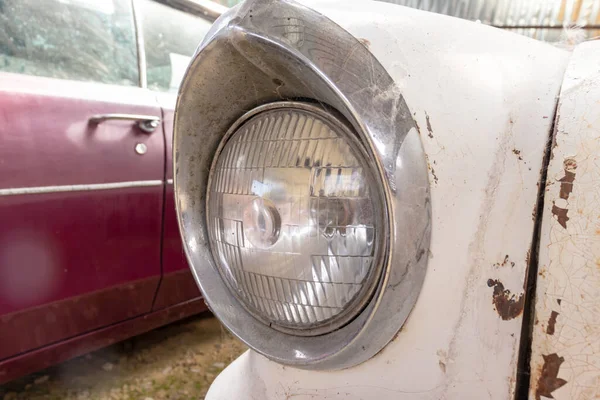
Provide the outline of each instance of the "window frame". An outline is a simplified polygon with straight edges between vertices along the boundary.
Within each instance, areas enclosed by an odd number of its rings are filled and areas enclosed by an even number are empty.
[[[212,24],[220,15],[229,8],[208,0],[145,0],[156,2],[191,15],[199,17],[206,20]],[[131,4],[133,16],[137,51],[138,55],[138,65],[139,87],[143,89],[147,89],[155,93],[163,93],[163,92],[147,88],[147,64],[145,48],[145,38],[144,38],[142,17],[138,3],[141,0],[129,0]]]

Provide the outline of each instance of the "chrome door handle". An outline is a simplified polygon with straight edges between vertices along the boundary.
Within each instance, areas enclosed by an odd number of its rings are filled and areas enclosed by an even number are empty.
[[[151,133],[159,126],[160,122],[160,118],[155,116],[147,115],[123,114],[106,114],[94,115],[89,119],[89,123],[96,125],[104,121],[109,120],[121,120],[136,121],[136,125],[140,128],[139,129],[146,133]]]

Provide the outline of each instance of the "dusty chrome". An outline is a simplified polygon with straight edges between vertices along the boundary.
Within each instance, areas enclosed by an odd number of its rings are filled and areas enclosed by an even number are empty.
[[[52,193],[73,192],[107,190],[141,187],[160,186],[164,183],[160,180],[148,180],[146,181],[140,181],[118,182],[113,183],[91,184],[67,185],[35,187],[11,188],[0,189],[0,196],[26,195],[31,194],[41,194]]]
[[[138,56],[139,86],[142,88],[147,88],[147,66],[145,48],[143,31],[142,20],[137,3],[138,0],[131,0],[131,5],[133,13],[134,24],[135,28],[136,42]]]
[[[147,145],[143,143],[137,143],[135,146],[135,151],[138,155],[142,155],[146,154],[147,150]]]
[[[90,118],[89,121],[90,124],[96,125],[109,120],[114,120],[135,121],[140,130],[146,133],[152,133],[159,126],[160,122],[160,118],[155,116],[147,115],[123,114],[118,114],[107,114],[95,115]]]
[[[415,124],[399,88],[378,61],[361,42],[327,18],[290,0],[255,0],[244,2],[217,20],[204,40],[189,67],[180,89],[175,117],[174,144],[174,171],[176,202],[179,224],[188,261],[210,307],[229,329],[255,350],[278,362],[314,369],[334,369],[348,367],[367,360],[381,350],[399,330],[415,303],[425,276],[429,247],[431,218],[429,188],[425,157]],[[384,226],[389,227],[380,281],[373,296],[360,314],[342,328],[320,336],[306,337],[286,334],[268,327],[246,311],[227,288],[216,268],[207,241],[205,197],[211,163],[226,132],[248,110],[268,103],[305,98],[329,112],[337,112],[352,128],[372,164],[374,172],[383,183],[381,188],[385,202]]]
[[[207,187],[207,223],[213,256],[225,282],[250,313],[274,329],[294,335],[309,336],[322,335],[342,327],[356,316],[370,299],[381,275],[382,263],[381,245],[387,236],[383,221],[382,184],[368,167],[367,156],[351,128],[331,113],[313,104],[294,101],[266,103],[248,112],[235,122],[225,135],[213,161]],[[347,185],[341,185],[345,192],[315,194],[310,192],[335,189],[330,184],[312,187],[306,177],[324,176],[326,172],[338,172],[345,167],[340,163],[326,168],[327,161],[343,159],[338,150],[352,152],[344,158],[354,163],[352,169],[361,169],[361,173],[353,176],[354,182],[361,184],[362,191],[350,194]],[[235,154],[243,155],[238,149],[248,142],[262,157],[243,156],[243,161],[250,164],[249,173],[246,165],[234,174],[240,181],[234,182],[225,177],[237,161],[225,149],[232,144]],[[251,229],[257,200],[265,221],[271,223],[266,236],[256,235]],[[227,207],[231,200],[245,204],[235,209],[228,207],[227,222],[221,219],[221,234],[210,230],[217,227],[211,219],[220,217],[211,213]],[[313,138],[313,144],[321,140],[321,146],[315,145],[313,154],[308,155],[307,135],[307,127],[319,126],[319,139]],[[294,266],[288,270],[268,268],[270,256]],[[261,183],[270,181],[272,185],[283,184],[275,190],[274,199],[256,195],[264,190],[273,193],[269,187],[261,187]],[[338,225],[340,218],[334,212],[339,203],[347,226],[320,230],[326,226]],[[330,262],[331,255],[337,265],[314,266],[311,262],[324,256]],[[294,208],[290,204],[286,184],[293,186]],[[270,142],[276,150],[266,151],[253,145],[265,145]],[[258,141],[235,141],[243,134]],[[269,251],[260,257],[252,257],[252,251]],[[288,117],[289,125],[275,117],[282,114]],[[302,157],[296,157],[293,149],[304,149]],[[275,129],[286,125],[284,135]],[[275,177],[283,171],[286,178],[282,180]],[[268,135],[272,140],[261,139],[258,135]],[[361,241],[357,232],[370,239]],[[225,157],[230,165],[222,169]],[[268,153],[277,153],[268,162]],[[230,230],[227,224],[232,222],[236,225]],[[290,279],[289,273],[301,275]],[[334,147],[323,147],[328,141]],[[311,201],[317,202],[317,207],[311,207]],[[277,272],[278,278],[266,272]],[[242,230],[244,239],[237,240]],[[235,250],[237,257],[228,257]],[[317,166],[310,163],[314,156]],[[281,143],[291,144],[286,149]]]

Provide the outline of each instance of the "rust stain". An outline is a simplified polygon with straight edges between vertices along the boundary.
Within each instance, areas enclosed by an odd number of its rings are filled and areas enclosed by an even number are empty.
[[[561,199],[563,199],[568,200],[569,196],[572,191],[573,187],[573,183],[575,179],[576,174],[573,172],[565,170],[565,176],[558,180],[561,182],[560,189],[560,193],[559,195]]]
[[[513,149],[512,152],[517,156],[519,160],[523,160],[522,156],[521,155],[521,151],[516,149]]]
[[[416,119],[413,119],[417,130],[420,136],[421,132],[420,127]]]
[[[541,400],[541,396],[553,399],[552,392],[565,385],[567,381],[558,377],[560,366],[564,361],[564,357],[560,357],[555,353],[547,355],[542,355],[544,362],[540,376],[538,380],[535,395],[536,400]]]
[[[371,44],[371,43],[368,39],[362,38],[357,39],[368,49],[369,49],[369,48]]]
[[[440,368],[445,375],[446,371],[446,364],[440,360],[439,362],[438,360],[438,364]]]
[[[488,287],[494,287],[493,296],[493,304],[500,317],[504,320],[510,320],[519,316],[523,311],[525,299],[523,293],[518,295],[512,294],[509,290],[505,289],[503,284],[498,280],[488,279],[487,283]]]
[[[426,124],[428,132],[428,136],[431,138],[433,138],[433,132],[432,127],[430,122],[430,118],[428,114],[426,113],[425,112],[426,118]]]
[[[431,172],[433,177],[436,184],[438,183],[438,177],[436,176],[434,168],[431,168]]]
[[[554,335],[555,331],[555,326],[557,318],[557,317],[559,314],[558,312],[554,311],[552,311],[549,319],[547,327],[546,332],[548,335]]]
[[[568,209],[564,209],[557,206],[553,204],[552,210],[552,214],[556,217],[559,223],[562,227],[566,229],[567,227],[567,222],[569,219],[567,215],[568,213]]]
[[[432,165],[429,160],[429,158],[426,154],[426,160],[427,166],[430,171],[432,175],[432,177],[436,185],[438,182],[438,177],[436,176],[434,168],[433,169]],[[435,164],[435,159],[433,163]]]
[[[515,265],[515,263],[509,260],[509,255],[506,255],[502,263],[496,263],[492,265],[495,267],[503,267],[509,265],[512,267],[516,266]]]

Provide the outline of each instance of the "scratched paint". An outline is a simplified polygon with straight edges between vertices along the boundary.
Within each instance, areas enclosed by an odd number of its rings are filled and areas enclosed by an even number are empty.
[[[559,102],[555,142],[549,167],[540,244],[539,265],[535,313],[538,324],[534,326],[532,346],[530,396],[539,399],[596,399],[600,397],[600,69],[600,42],[588,42],[577,48],[567,69]]]

